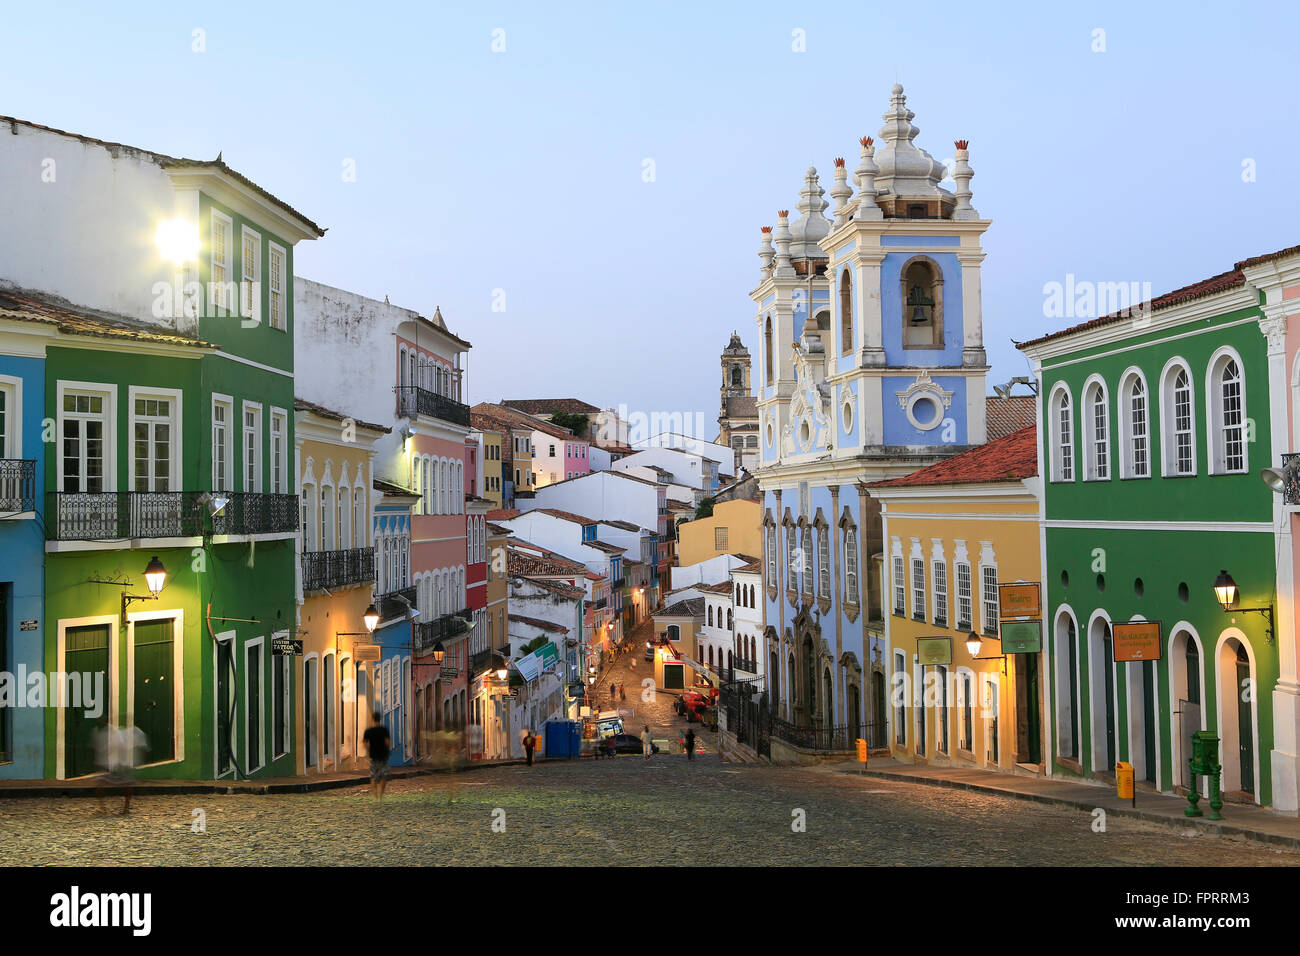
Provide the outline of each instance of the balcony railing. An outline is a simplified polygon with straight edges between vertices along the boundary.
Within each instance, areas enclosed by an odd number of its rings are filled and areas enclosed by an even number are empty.
[[[771,728],[771,735],[776,738],[794,746],[809,750],[824,751],[846,751],[854,748],[856,738],[847,726],[835,727],[802,727],[774,717]]]
[[[300,502],[296,495],[255,492],[223,492],[221,497],[228,497],[229,501],[224,509],[212,519],[214,534],[253,534],[294,532],[299,530]]]
[[[407,417],[417,414],[423,415],[466,427],[470,425],[470,406],[453,399],[417,386],[396,386],[395,390],[398,400],[398,414]]]
[[[431,652],[437,643],[445,642],[469,632],[472,613],[471,609],[466,608],[429,621],[417,623],[415,630],[415,654],[420,655]]]
[[[0,459],[0,514],[35,511],[35,460],[9,459]]]
[[[373,583],[375,576],[374,547],[352,549],[311,552],[302,554],[303,591],[311,591],[345,587],[351,585]]]
[[[229,499],[221,513],[209,519],[207,504],[199,499],[203,492],[177,491],[170,492],[49,493],[47,507],[47,532],[51,540],[109,540],[199,536],[205,534],[248,534],[293,532],[298,529],[299,515],[297,495],[225,492],[220,494]]]
[[[1289,474],[1286,469],[1288,465],[1300,459],[1300,453],[1282,454],[1282,468],[1285,481],[1283,491],[1284,503],[1288,505],[1300,505],[1300,467]]]
[[[622,589],[626,584],[625,578],[620,577],[620,578],[613,581],[611,585],[612,589],[617,590]]]
[[[732,663],[734,670],[741,671],[752,674],[758,674],[756,661],[739,657],[734,657]]]

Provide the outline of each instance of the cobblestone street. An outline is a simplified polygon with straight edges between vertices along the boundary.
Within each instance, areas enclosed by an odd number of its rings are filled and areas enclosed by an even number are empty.
[[[1300,853],[1111,817],[1106,833],[1093,833],[1089,814],[992,796],[868,778],[828,770],[726,764],[711,754],[690,762],[678,755],[560,762],[395,780],[382,804],[374,804],[364,786],[305,795],[138,796],[128,817],[115,815],[121,801],[110,801],[110,815],[89,798],[0,799],[0,865],[521,865],[962,865],[1298,865]],[[796,809],[805,812],[806,832],[791,831]],[[193,832],[192,823],[201,809],[207,832]],[[494,832],[493,817],[504,822],[504,832]]]

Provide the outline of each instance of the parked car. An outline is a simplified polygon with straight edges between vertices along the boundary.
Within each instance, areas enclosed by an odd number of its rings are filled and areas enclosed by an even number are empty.
[[[649,661],[653,661],[655,656],[654,646],[648,642],[647,642],[643,660]]]
[[[643,754],[642,740],[636,735],[621,733],[608,738],[606,742],[612,742],[615,753],[620,754]],[[658,753],[658,746],[652,743],[652,753]]]

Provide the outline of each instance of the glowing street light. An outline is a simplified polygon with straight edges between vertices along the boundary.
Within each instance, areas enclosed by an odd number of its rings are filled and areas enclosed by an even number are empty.
[[[164,586],[167,574],[166,569],[157,556],[154,556],[146,567],[144,574],[147,586],[151,594],[155,598],[159,595]]]
[[[363,621],[368,631],[373,632],[379,623],[380,615],[375,605],[371,603],[363,614]]]

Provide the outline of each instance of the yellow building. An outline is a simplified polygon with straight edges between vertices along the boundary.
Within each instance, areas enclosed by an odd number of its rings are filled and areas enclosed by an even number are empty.
[[[886,588],[885,597],[886,670],[889,693],[885,717],[892,754],[900,761],[948,766],[971,766],[1041,772],[1045,738],[1040,622],[1036,648],[1033,623],[999,619],[1000,593],[1004,607],[1012,594],[998,587],[1018,582],[1037,584],[1042,602],[1036,432],[1031,426],[909,475],[869,485],[871,494],[881,500]]]
[[[653,614],[655,639],[654,650],[654,677],[657,688],[670,691],[690,690],[696,682],[696,671],[683,659],[684,655],[695,654],[699,641],[699,633],[704,621],[704,598],[694,597],[673,603]]]
[[[482,437],[482,496],[493,502],[493,509],[501,509],[503,505],[503,469],[502,454],[503,432],[487,429],[479,429]]]
[[[747,499],[737,499],[714,504],[712,516],[683,522],[677,526],[677,552],[678,566],[686,567],[726,553],[754,555],[763,554],[761,533],[762,509],[759,502]]]
[[[292,637],[303,642],[302,654],[294,659],[298,687],[302,689],[295,703],[298,774],[363,769],[367,764],[361,736],[369,722],[366,688],[373,684],[368,652],[359,645],[371,645],[363,616],[372,602],[375,579],[372,515],[372,465],[375,440],[391,429],[358,421],[300,399],[295,401],[296,464],[302,507],[297,624]]]

